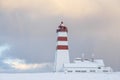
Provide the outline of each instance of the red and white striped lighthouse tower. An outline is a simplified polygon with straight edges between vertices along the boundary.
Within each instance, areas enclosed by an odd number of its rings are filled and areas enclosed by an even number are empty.
[[[57,39],[57,45],[56,49],[55,62],[55,70],[56,72],[63,71],[64,62],[65,63],[69,63],[70,62],[69,57],[69,52],[68,48],[69,50],[68,45],[68,35],[67,37],[68,30],[66,26],[65,27],[62,21],[57,30],[57,36],[58,34]]]

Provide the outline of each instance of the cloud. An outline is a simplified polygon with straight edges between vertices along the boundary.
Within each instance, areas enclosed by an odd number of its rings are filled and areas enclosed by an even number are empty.
[[[5,45],[0,46],[0,56],[2,56],[3,52],[10,49],[10,46],[7,44],[3,44]]]
[[[35,72],[48,71],[52,71],[53,65],[52,67],[52,63],[27,63],[26,60],[21,59],[13,57],[14,56],[5,56],[1,55],[3,54],[3,51],[5,51],[11,48],[6,44],[2,46],[1,45],[0,50],[1,54],[0,59],[1,68],[0,66],[0,72],[27,72],[25,71],[30,72]]]
[[[26,60],[17,59],[13,59],[7,58],[9,59],[5,59],[4,58],[3,63],[7,64],[12,68],[16,69],[17,70],[24,70],[22,71],[26,70],[30,70],[41,69],[45,68],[45,67],[50,65],[50,63],[46,63],[38,64],[29,64],[24,61]]]
[[[75,17],[79,17],[91,15],[95,15],[99,13],[101,13],[101,11],[106,10],[106,8],[111,12],[112,12],[116,13],[117,12],[115,11],[120,12],[119,8],[120,8],[119,4],[116,2],[119,0],[114,0],[114,1],[112,0],[108,1],[95,0],[89,1],[91,0],[74,0],[76,1],[70,0],[60,0],[62,1],[56,0],[1,0],[1,6],[3,10],[8,11],[12,11],[19,10],[17,9],[24,11],[22,12],[26,12],[32,17],[36,17],[36,18],[41,15],[47,16],[50,15],[62,16]]]

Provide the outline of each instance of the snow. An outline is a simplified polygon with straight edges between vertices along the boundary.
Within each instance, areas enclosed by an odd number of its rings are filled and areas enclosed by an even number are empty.
[[[8,74],[10,73],[6,74],[8,73],[1,73],[0,76],[0,80],[120,80],[120,72],[105,73],[73,73],[75,74],[71,73],[66,73],[60,72],[62,73],[16,73],[10,74],[12,73]]]

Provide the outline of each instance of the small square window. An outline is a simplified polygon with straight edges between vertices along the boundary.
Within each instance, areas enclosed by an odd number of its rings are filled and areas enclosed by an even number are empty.
[[[101,69],[101,67],[98,67],[98,69]]]

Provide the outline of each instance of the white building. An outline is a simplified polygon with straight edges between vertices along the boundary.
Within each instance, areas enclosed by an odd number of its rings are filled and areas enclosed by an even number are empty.
[[[65,72],[69,72],[70,73],[74,72],[78,73],[83,72],[81,73],[88,72],[112,72],[112,68],[110,67],[106,67],[104,64],[103,60],[97,59],[93,61],[86,59],[83,60],[83,62],[81,58],[76,58],[74,62],[74,63],[63,64],[64,66],[63,67]]]
[[[61,23],[57,30],[57,35],[58,33],[57,40],[57,45],[55,59],[55,71],[58,72],[63,72],[63,70],[66,74],[66,72],[69,73],[76,73],[74,72],[78,73],[82,72],[81,73],[85,72],[83,73],[88,72],[112,72],[112,68],[110,67],[106,67],[103,61],[104,60],[98,59],[94,59],[94,57],[93,57],[90,59],[84,59],[84,55],[82,55],[82,58],[76,58],[74,61],[74,63],[70,63],[69,56],[69,52],[68,39],[68,35],[67,37],[68,30],[66,26],[65,27],[62,21]]]

